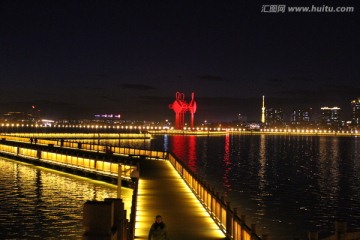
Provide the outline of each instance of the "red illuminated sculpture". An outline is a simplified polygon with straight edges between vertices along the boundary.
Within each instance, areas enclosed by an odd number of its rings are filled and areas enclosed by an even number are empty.
[[[189,104],[186,103],[184,94],[179,92],[177,92],[175,101],[171,104],[170,103],[169,108],[174,110],[175,114],[175,129],[183,129],[184,125],[185,112],[189,111],[191,114],[191,128],[195,127],[194,126],[194,116],[197,107],[196,102],[194,99],[194,93],[192,93],[192,98]]]
[[[190,112],[191,116],[191,128],[194,128],[194,115],[196,111],[197,107],[196,101],[194,99],[194,93],[192,93],[191,96],[191,100],[189,104],[188,105],[188,111]]]

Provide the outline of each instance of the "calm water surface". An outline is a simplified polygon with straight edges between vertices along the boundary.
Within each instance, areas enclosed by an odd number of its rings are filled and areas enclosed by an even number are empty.
[[[269,234],[273,239],[284,240],[297,238],[302,239],[307,239],[306,235],[309,230],[319,230],[321,235],[328,235],[333,231],[335,220],[340,219],[347,221],[350,228],[360,229],[360,140],[355,137],[284,136],[254,135],[198,136],[165,136],[156,136],[152,143],[152,147],[171,151],[181,159],[195,172],[206,179],[222,195],[226,196],[232,207],[237,207],[239,215],[246,214],[247,224],[256,223],[258,232]]]
[[[117,194],[115,185],[107,184],[78,177],[71,175],[32,166],[2,158],[0,158],[0,239],[81,239],[84,230],[82,225],[83,205],[87,200],[98,200],[102,201],[106,198],[116,198]],[[125,207],[129,210],[131,202],[132,190],[124,188],[122,190],[122,196],[125,203]]]

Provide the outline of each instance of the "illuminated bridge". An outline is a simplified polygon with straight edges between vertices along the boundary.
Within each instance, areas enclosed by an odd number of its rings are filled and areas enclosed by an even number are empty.
[[[76,142],[73,135],[69,141],[65,133],[60,140],[57,136],[44,136],[20,134],[12,135],[0,135],[0,154],[4,156],[66,171],[112,182],[116,184],[120,173],[122,182],[135,189],[131,208],[130,219],[121,219],[122,223],[114,227],[112,220],[109,230],[112,234],[107,238],[87,237],[83,239],[147,239],[150,227],[154,220],[156,215],[161,214],[167,226],[167,230],[171,240],[214,239],[256,240],[266,239],[266,236],[257,236],[254,225],[248,227],[243,219],[237,216],[236,209],[231,209],[229,204],[204,182],[197,177],[173,155],[166,152],[116,147],[104,148],[104,145],[84,142]],[[140,166],[140,176],[137,187],[130,184],[130,173],[136,166]]]

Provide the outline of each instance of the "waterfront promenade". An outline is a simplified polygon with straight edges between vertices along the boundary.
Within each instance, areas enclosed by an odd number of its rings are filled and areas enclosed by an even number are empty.
[[[169,236],[171,240],[181,240],[185,239],[189,240],[208,239],[226,239],[225,236],[209,215],[195,196],[178,174],[169,161],[159,160],[149,160],[141,162],[140,169],[140,176],[138,194],[138,203],[135,230],[135,239],[147,239],[148,233],[151,225],[154,221],[156,215],[160,214],[166,224]]]
[[[140,165],[140,177],[138,190],[134,195],[130,220],[130,236],[139,239],[147,239],[149,229],[157,214],[162,215],[168,227],[168,232],[172,239],[226,239],[225,234],[220,229],[224,229],[228,238],[239,240],[244,239],[260,239],[255,233],[254,229],[250,229],[236,214],[236,210],[232,210],[210,187],[195,176],[180,162],[170,153],[157,151],[114,147],[111,148],[112,153],[101,152],[105,146],[93,144],[43,139],[38,139],[37,144],[32,144],[27,137],[7,136],[0,140],[0,150],[2,154],[19,159],[23,159],[37,165],[42,165],[46,163],[48,167],[61,166],[61,170],[70,169],[77,170],[75,174],[92,173],[96,179],[101,175],[106,175],[113,179],[118,179],[118,172],[122,172],[122,180],[129,177],[133,164]],[[126,160],[125,164],[121,164],[122,158]]]

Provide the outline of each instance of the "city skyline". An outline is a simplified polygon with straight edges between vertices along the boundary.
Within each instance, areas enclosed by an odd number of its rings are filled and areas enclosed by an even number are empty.
[[[360,96],[360,64],[357,60],[360,53],[360,31],[354,23],[360,14],[355,2],[341,3],[356,8],[353,13],[270,13],[262,12],[265,2],[208,3],[204,4],[191,2],[145,3],[124,3],[120,1],[81,1],[49,2],[33,1],[29,2],[4,0],[0,4],[0,29],[1,33],[0,76],[3,91],[0,97],[0,112],[15,110],[25,111],[35,104],[48,117],[88,117],[100,113],[120,113],[123,119],[145,119],[152,120],[173,119],[173,111],[167,107],[174,100],[176,91],[184,93],[187,101],[194,91],[198,106],[195,121],[232,121],[239,113],[246,116],[251,121],[260,121],[261,116],[262,96],[266,96],[266,106],[279,107],[289,114],[292,109],[303,108],[340,107],[346,119],[351,117],[350,102]],[[298,5],[307,6],[305,1]]]
[[[41,112],[36,106],[32,106],[31,111],[12,111],[5,113],[0,113],[0,121],[11,122],[21,122],[26,123],[43,121],[58,122],[75,120],[73,122],[91,121],[100,122],[105,121],[117,123],[136,122],[164,124],[182,129],[183,127],[190,126],[194,129],[195,123],[199,126],[203,126],[216,123],[246,123],[250,124],[257,123],[263,126],[273,126],[292,125],[300,127],[309,126],[322,126],[330,125],[336,128],[358,127],[360,114],[360,97],[356,98],[351,101],[351,117],[345,118],[342,113],[344,110],[336,106],[330,107],[324,106],[319,109],[307,108],[294,108],[289,112],[284,112],[282,108],[275,106],[265,107],[265,96],[262,96],[261,120],[248,120],[248,116],[244,115],[240,113],[229,121],[225,121],[199,120],[195,122],[195,118],[190,113],[186,114],[189,106],[193,106],[184,101],[187,110],[184,112],[183,120],[179,120],[176,112],[172,106],[177,101],[181,93],[177,93],[177,98],[174,103],[169,105],[169,108],[173,110],[173,117],[159,120],[137,119],[123,119],[120,113],[98,113],[92,116],[88,116],[84,118],[78,118],[74,117],[66,118],[63,116],[52,120],[45,117],[41,116]],[[188,111],[196,114],[196,100],[193,98],[195,109]],[[180,100],[185,100],[180,97]]]

